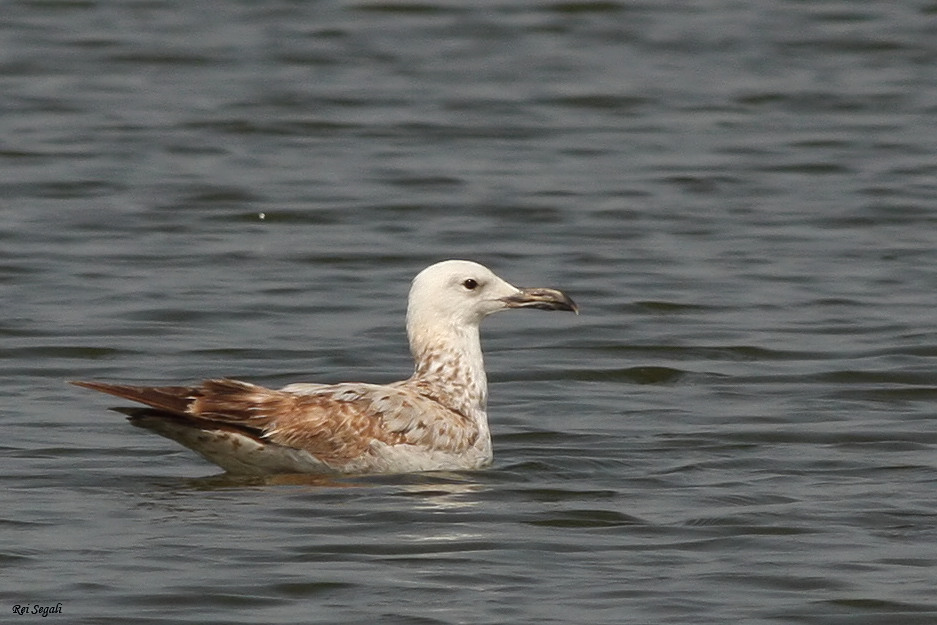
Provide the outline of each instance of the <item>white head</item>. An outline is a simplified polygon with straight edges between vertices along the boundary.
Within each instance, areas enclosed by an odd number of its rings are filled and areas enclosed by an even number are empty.
[[[474,262],[458,260],[447,260],[430,266],[419,273],[412,282],[408,305],[408,321],[418,320],[433,325],[439,323],[458,326],[477,325],[487,315],[506,308],[503,298],[518,294],[519,290],[497,276],[487,268]]]
[[[433,265],[425,269],[414,278],[410,292],[407,315],[407,331],[415,363],[414,379],[424,382],[432,380],[434,397],[464,415],[474,414],[487,432],[485,412],[487,385],[479,336],[479,323],[488,315],[505,309],[531,307],[578,312],[576,306],[568,296],[554,289],[521,289],[508,283],[483,266],[470,261],[448,260]]]
[[[487,268],[477,263],[463,260],[446,260],[427,267],[414,278],[410,291],[407,316],[407,327],[412,341],[428,331],[438,336],[452,333],[476,335],[478,326],[482,319],[492,313],[511,308],[535,308],[578,312],[577,307],[569,297],[557,290],[542,288],[518,288],[500,278]]]

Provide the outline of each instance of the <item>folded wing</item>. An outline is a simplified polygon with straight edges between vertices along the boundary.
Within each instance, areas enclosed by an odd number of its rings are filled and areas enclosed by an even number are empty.
[[[192,387],[176,386],[152,387],[92,382],[74,382],[80,386],[144,404],[150,408],[118,409],[131,417],[132,422],[180,442],[225,468],[245,471],[244,464],[263,464],[262,471],[283,465],[289,470],[294,458],[311,457],[310,461],[333,471],[364,471],[385,461],[388,450],[411,449],[415,454],[458,455],[475,444],[478,432],[470,420],[412,389],[402,386],[382,386],[363,384],[318,385],[300,392],[275,390],[236,380],[216,379]],[[308,470],[309,466],[296,466],[296,470]]]

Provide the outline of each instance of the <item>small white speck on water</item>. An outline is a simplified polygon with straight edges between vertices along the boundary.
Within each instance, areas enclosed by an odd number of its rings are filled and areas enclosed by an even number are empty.
[[[265,213],[261,212],[259,213],[258,214],[258,219],[262,221],[265,220],[266,216]]]

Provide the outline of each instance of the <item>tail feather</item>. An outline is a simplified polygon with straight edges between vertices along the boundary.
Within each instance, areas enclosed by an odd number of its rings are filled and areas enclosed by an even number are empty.
[[[202,394],[197,387],[172,386],[156,387],[136,386],[120,384],[110,384],[97,382],[77,381],[72,381],[71,384],[138,402],[169,413],[180,415],[188,414],[190,404]]]
[[[251,429],[269,421],[272,416],[294,406],[296,399],[294,395],[264,388],[248,383],[230,379],[213,379],[204,381],[200,386],[161,386],[155,387],[80,381],[70,382],[75,385],[144,404],[149,407],[147,416],[166,418],[173,416],[190,422],[242,424]],[[120,411],[133,417],[146,410],[142,408],[133,408]]]
[[[225,423],[196,417],[179,415],[152,408],[138,407],[116,407],[110,409],[127,416],[130,423],[135,426],[154,431],[167,437],[181,442],[178,436],[173,434],[183,429],[188,430],[195,430],[239,433],[255,439],[259,442],[263,440],[263,433],[261,429],[234,423]]]
[[[273,436],[269,426],[286,410],[288,417],[294,418],[297,400],[292,394],[266,389],[252,384],[226,379],[215,379],[194,387],[175,386],[151,387],[78,381],[71,384],[141,403],[146,406],[113,408],[118,412],[126,414],[133,425],[150,430],[194,450],[208,460],[233,473],[258,474],[293,472],[326,473],[336,470],[325,460],[320,459],[315,449],[305,449]]]

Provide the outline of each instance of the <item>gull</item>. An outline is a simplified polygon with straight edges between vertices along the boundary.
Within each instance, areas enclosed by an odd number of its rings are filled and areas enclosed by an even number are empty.
[[[191,449],[231,474],[253,475],[292,473],[331,474],[356,474],[479,469],[492,463],[493,454],[487,415],[487,382],[479,336],[479,323],[490,314],[508,309],[539,309],[578,312],[578,307],[564,292],[549,288],[517,288],[476,262],[449,259],[427,267],[412,280],[405,324],[415,367],[411,378],[390,384],[347,383],[331,384],[295,383],[276,390],[233,379],[210,379],[194,386],[140,386],[81,381],[72,384],[144,404],[147,407],[113,408],[129,416],[131,424],[151,430]]]

